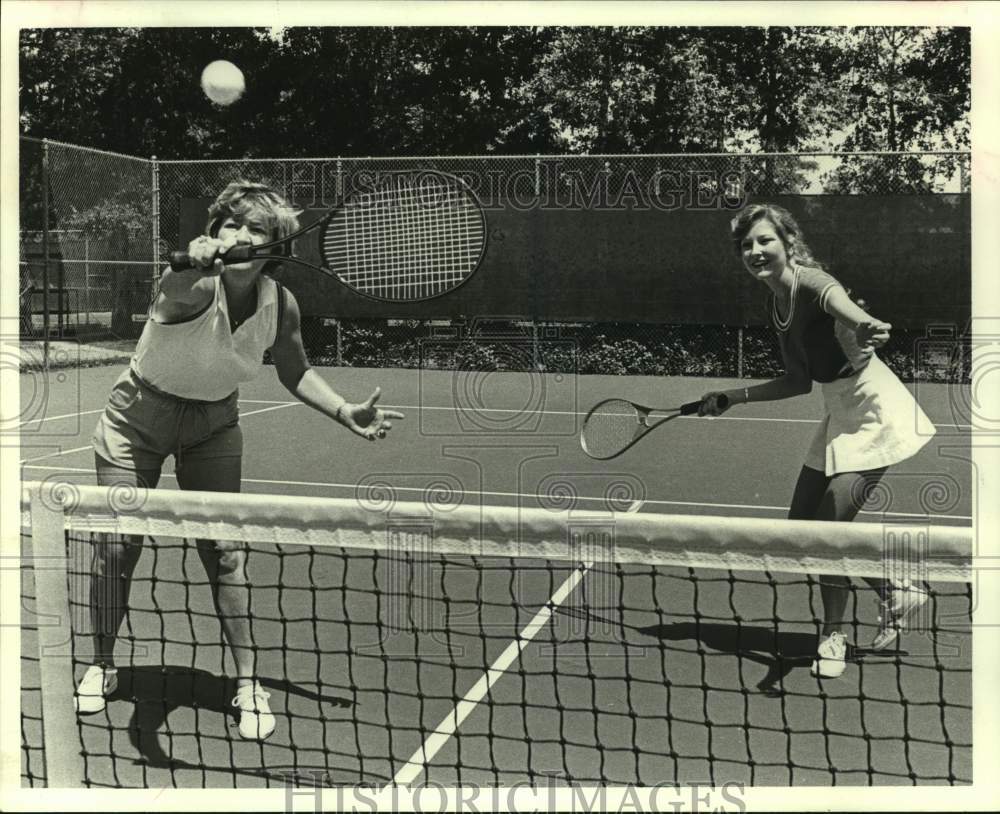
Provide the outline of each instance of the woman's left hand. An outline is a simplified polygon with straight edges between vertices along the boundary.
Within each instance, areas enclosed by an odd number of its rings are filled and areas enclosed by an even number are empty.
[[[860,321],[855,330],[856,340],[860,348],[879,348],[886,344],[889,338],[889,332],[891,329],[891,324],[882,322],[877,320]]]
[[[376,387],[371,396],[362,403],[344,403],[338,411],[338,416],[342,424],[352,431],[368,440],[373,441],[386,437],[387,433],[392,427],[391,419],[401,419],[405,417],[403,413],[393,410],[383,410],[375,406],[381,394],[380,388]]]

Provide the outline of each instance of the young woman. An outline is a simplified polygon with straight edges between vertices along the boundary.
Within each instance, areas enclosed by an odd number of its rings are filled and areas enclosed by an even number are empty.
[[[241,180],[229,184],[210,208],[206,234],[193,240],[187,249],[197,269],[179,272],[166,269],[130,366],[116,382],[93,436],[98,484],[155,488],[165,459],[174,454],[176,478],[181,489],[240,492],[243,439],[238,412],[238,386],[260,374],[265,351],[269,348],[279,380],[297,398],[369,441],[384,438],[401,413],[377,408],[378,388],[362,403],[350,403],[337,393],[308,365],[300,334],[300,312],[294,296],[264,273],[268,260],[224,266],[218,255],[235,244],[259,245],[291,234],[298,226],[297,213],[270,187]],[[199,539],[196,545],[209,579],[216,608],[236,665],[237,691],[232,703],[240,711],[240,736],[262,740],[272,732],[276,723],[256,673],[250,626],[245,544]],[[118,687],[113,648],[127,608],[131,578],[141,552],[142,538],[107,538],[96,549],[91,594],[95,657],[77,688],[76,702],[79,713],[93,713],[105,709],[105,698]]]
[[[723,391],[731,404],[782,399],[810,392],[813,382],[821,383],[826,413],[809,449],[792,497],[789,519],[853,521],[868,494],[890,466],[911,457],[929,441],[930,434],[917,435],[918,422],[931,426],[907,389],[873,352],[888,340],[891,325],[874,318],[852,301],[843,287],[814,260],[798,226],[788,211],[776,205],[756,204],[744,208],[730,224],[734,246],[747,271],[771,290],[770,317],[778,336],[786,375],[751,387]],[[847,640],[843,620],[849,593],[847,578],[838,576],[821,577],[824,624],[812,670],[815,676],[838,677],[846,667]],[[871,646],[879,651],[894,643],[905,618],[927,601],[926,592],[915,586],[872,579],[866,580],[882,596],[881,626]],[[716,391],[705,396],[704,414],[720,415]]]

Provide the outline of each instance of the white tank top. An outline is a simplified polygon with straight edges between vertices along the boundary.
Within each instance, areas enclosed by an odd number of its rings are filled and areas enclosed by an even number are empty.
[[[264,352],[273,345],[277,332],[278,306],[278,288],[274,280],[261,275],[257,284],[257,310],[231,333],[225,289],[220,277],[215,277],[215,293],[206,310],[180,322],[162,323],[150,316],[146,323],[131,363],[132,368],[144,380],[158,389],[181,398],[215,401],[225,398],[235,391],[240,383],[254,379],[262,368]]]

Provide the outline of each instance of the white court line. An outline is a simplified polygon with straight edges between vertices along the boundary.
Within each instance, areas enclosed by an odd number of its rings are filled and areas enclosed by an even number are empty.
[[[637,511],[644,506],[687,507],[731,510],[736,509],[784,513],[788,511],[788,506],[784,506],[669,500],[646,499],[632,503],[625,511]],[[355,493],[360,484],[264,479],[258,479],[243,477],[242,483],[269,486],[290,486],[345,490]],[[469,496],[486,497],[505,497],[521,499],[551,500],[552,496],[547,494],[484,490],[471,490],[462,493]],[[28,464],[22,468],[46,471],[93,474],[93,469],[46,466],[35,466]],[[916,518],[926,519],[926,514],[902,512],[869,512],[863,511],[859,514],[883,517]],[[965,515],[938,515],[935,520],[971,521],[973,517]],[[426,493],[426,488],[416,487],[392,486],[396,492]],[[607,497],[576,496],[577,501],[607,503]],[[635,503],[639,503],[639,508],[632,509]],[[171,473],[162,477],[174,477]]]
[[[80,447],[68,450],[62,450],[33,458],[20,460],[20,465],[32,468],[42,468],[40,467],[29,467],[32,462],[93,449],[93,444]],[[240,418],[272,411],[299,404],[299,402],[280,402],[276,406],[240,413]],[[93,412],[103,412],[103,409]],[[64,471],[76,471],[68,469]]]
[[[79,417],[103,412],[105,408],[103,407],[98,409],[81,411],[54,416],[47,416],[43,418],[34,418],[26,419],[17,423],[14,427],[16,429],[29,424],[39,424],[49,421],[53,421]],[[247,399],[239,399],[240,403],[251,403],[271,404],[283,406],[294,406],[302,403],[297,401],[271,401]],[[251,415],[255,413],[251,412],[249,413],[241,413],[241,415]]]
[[[99,409],[83,411],[54,416],[47,416],[43,418],[34,418],[26,419],[17,423],[14,428],[16,429],[24,426],[28,424],[43,423],[47,421],[53,421],[83,416],[103,412],[103,407]]]
[[[535,414],[559,416],[586,416],[588,411],[568,410],[544,410],[532,412],[520,409],[477,407],[443,406],[409,405],[381,405],[390,409],[424,411],[463,411],[472,413]],[[821,419],[741,416],[723,415],[709,418],[713,421],[734,422],[783,423],[819,424]],[[972,430],[972,425],[964,424],[951,424],[932,422],[936,427]],[[694,416],[679,416],[684,420],[704,420]]]
[[[402,405],[384,404],[380,406],[388,409],[422,411],[443,411],[454,412],[465,411],[479,413],[526,414],[524,409],[448,406],[418,405]],[[715,421],[732,422],[819,424],[820,420],[814,419],[771,417],[735,416],[724,415],[711,418]],[[31,423],[41,423],[100,412],[102,409],[28,420],[18,423],[15,428]],[[575,410],[542,410],[528,413],[532,415],[536,414],[558,416],[585,416],[588,412]],[[296,406],[302,403],[297,401],[262,400],[256,399],[240,399],[240,403],[250,403],[271,404],[283,406]],[[932,422],[936,427],[952,429],[972,430],[972,425]],[[687,420],[695,420],[694,416],[681,416]]]
[[[289,407],[302,406],[302,402],[276,402],[274,406],[246,412],[240,412],[239,416],[241,418],[273,411]]]
[[[409,405],[387,405],[380,405],[390,409],[422,411],[461,411],[473,413],[534,414],[560,416],[586,416],[588,411],[568,410],[552,410],[528,411],[521,409],[479,407]],[[736,422],[782,423],[820,424],[820,419],[741,416],[723,415],[708,418],[713,421]],[[964,424],[952,424],[933,422],[935,427],[972,430],[972,425]],[[705,420],[694,416],[679,416],[684,420]]]
[[[44,460],[50,458],[71,454],[92,449],[94,445],[88,445],[67,450],[61,450],[32,458],[24,459],[20,461],[20,465],[27,465],[34,462]]]
[[[397,785],[409,785],[421,774],[437,753],[454,734],[467,717],[486,696],[494,685],[517,659],[538,632],[547,625],[557,607],[565,601],[592,566],[592,562],[585,562],[573,572],[553,594],[548,601],[536,614],[515,640],[511,641],[501,654],[455,707],[439,724],[396,774],[392,782]]]

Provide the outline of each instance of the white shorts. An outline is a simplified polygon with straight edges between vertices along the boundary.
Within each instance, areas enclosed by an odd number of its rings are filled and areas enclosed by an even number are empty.
[[[873,355],[868,365],[853,376],[821,384],[826,413],[814,437],[804,464],[829,476],[844,472],[860,472],[889,466],[910,458],[928,443],[934,433],[932,424],[905,386],[879,358]]]

